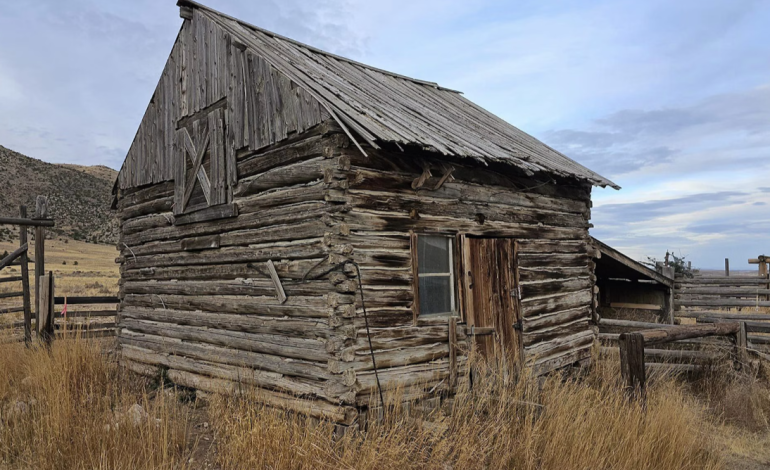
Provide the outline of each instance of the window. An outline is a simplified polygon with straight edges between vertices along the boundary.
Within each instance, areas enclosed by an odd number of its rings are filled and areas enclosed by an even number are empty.
[[[445,236],[438,236],[418,235],[417,240],[419,311],[421,315],[450,314],[455,313],[455,298],[453,260],[453,238]]]

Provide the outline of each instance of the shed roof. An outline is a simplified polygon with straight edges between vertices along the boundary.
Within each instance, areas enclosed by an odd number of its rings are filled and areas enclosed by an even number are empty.
[[[449,156],[473,158],[485,164],[502,163],[514,165],[529,174],[544,172],[581,179],[602,187],[609,186],[619,189],[613,182],[592,171],[463,97],[460,92],[441,87],[435,83],[415,79],[373,67],[323,51],[252,25],[189,0],[178,0],[178,6],[195,8],[227,31],[247,48],[257,53],[320,101],[339,122],[376,148],[385,142],[401,146],[414,145]]]
[[[634,280],[640,280],[654,281],[672,288],[674,280],[639,262],[634,260],[626,255],[595,238],[592,237],[592,241],[599,250],[601,255],[596,261],[596,273],[599,278],[624,278]]]

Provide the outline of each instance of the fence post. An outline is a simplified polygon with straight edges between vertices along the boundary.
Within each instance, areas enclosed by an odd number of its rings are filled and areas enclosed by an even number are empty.
[[[39,334],[41,330],[40,306],[40,299],[41,283],[40,278],[45,276],[45,228],[41,226],[35,227],[35,268],[34,277],[36,290],[35,291],[35,301],[37,328]],[[48,215],[47,200],[46,196],[37,196],[36,203],[35,219],[46,219]]]
[[[736,351],[736,359],[739,364],[739,368],[743,368],[743,365],[748,363],[748,357],[747,346],[748,348],[747,331],[746,322],[742,321],[739,323],[740,327],[735,337]]]
[[[725,258],[725,276],[728,277],[730,276],[729,259],[730,258]]]
[[[54,282],[53,273],[49,271],[49,275],[40,276],[38,285],[40,289],[38,312],[38,322],[37,327],[38,337],[47,344],[50,345],[53,340],[54,332]]]
[[[622,378],[626,381],[627,391],[630,395],[635,396],[638,389],[639,397],[644,398],[645,394],[646,380],[644,345],[644,336],[640,333],[622,333],[619,338],[619,343],[621,366],[621,372]]]
[[[24,330],[24,341],[26,346],[29,347],[31,340],[31,308],[28,257],[26,250],[21,256],[21,269],[23,300]],[[20,234],[20,246],[24,246],[28,243],[27,228],[24,224],[19,226]],[[27,219],[27,209],[25,205],[21,205],[19,209],[20,218]]]

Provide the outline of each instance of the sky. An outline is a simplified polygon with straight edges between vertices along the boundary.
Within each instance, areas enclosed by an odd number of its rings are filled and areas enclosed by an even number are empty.
[[[206,5],[262,27],[352,59],[463,91],[465,96],[621,186],[622,190],[594,189],[591,234],[636,259],[662,258],[668,249],[703,268],[720,268],[729,256],[732,269],[754,269],[746,260],[770,251],[770,27],[770,2],[761,0],[635,1],[357,0],[203,0]],[[0,0],[0,145],[49,162],[120,167],[151,96],[182,22],[174,0]]]

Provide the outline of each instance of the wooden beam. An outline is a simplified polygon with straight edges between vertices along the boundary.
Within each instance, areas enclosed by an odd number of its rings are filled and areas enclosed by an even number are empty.
[[[615,308],[622,308],[644,310],[655,310],[657,311],[663,309],[664,307],[660,305],[652,304],[625,303],[621,302],[614,302],[610,304],[610,307]]]
[[[46,232],[44,226],[35,226],[35,268],[34,272],[35,294],[35,315],[37,324],[39,330],[40,320],[40,314],[39,310],[40,302],[40,278],[45,275],[45,240]],[[36,199],[35,219],[47,219],[48,215],[47,198],[39,195]]]
[[[449,371],[450,369],[449,385],[450,391],[454,391],[457,383],[457,347],[456,343],[457,339],[457,317],[452,316],[449,320],[449,335],[448,339],[449,343]]]
[[[238,217],[238,209],[236,204],[221,204],[190,213],[177,216],[174,221],[174,225],[178,226],[183,225],[220,219]]]
[[[24,277],[20,276],[13,276],[9,277],[6,277],[0,278],[0,283],[15,282],[22,281]]]
[[[38,219],[14,218],[0,217],[0,225],[16,225],[20,226],[43,227],[51,227],[55,226],[55,221],[51,219],[46,219],[42,220]]]
[[[725,276],[728,277],[730,276],[729,259],[727,258],[725,258]]]
[[[738,333],[740,326],[738,322],[726,322],[724,323],[718,323],[702,325],[691,325],[673,326],[648,330],[637,333],[622,333],[619,338],[622,341],[625,335],[642,334],[645,344],[661,344],[684,339],[697,338],[709,336],[723,336],[734,335]]]
[[[67,305],[78,305],[101,304],[114,304],[119,302],[118,298],[114,296],[74,296],[70,297],[66,297]],[[54,305],[63,305],[65,301],[65,297],[54,297]]]
[[[277,297],[281,304],[285,303],[287,299],[286,295],[277,272],[272,260],[267,260],[267,267],[276,290]]]
[[[41,291],[39,296],[37,329],[38,336],[41,340],[50,345],[54,334],[54,282],[53,273],[49,271],[48,275],[41,276],[39,279],[39,286]]]
[[[19,248],[14,251],[0,261],[0,270],[10,265],[14,261],[25,253],[26,253],[28,249],[28,245],[25,243]]]

